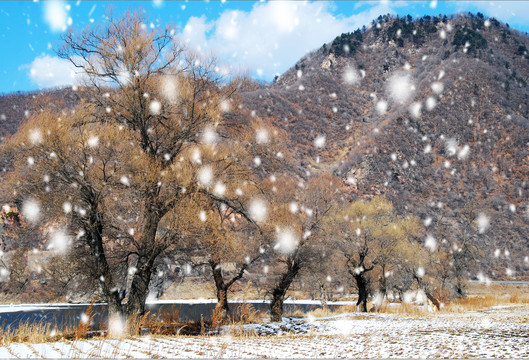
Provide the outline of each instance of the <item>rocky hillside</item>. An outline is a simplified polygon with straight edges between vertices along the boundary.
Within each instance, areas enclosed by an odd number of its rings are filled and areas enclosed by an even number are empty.
[[[360,29],[340,36],[303,58],[271,85],[245,95],[246,106],[264,117],[269,117],[288,132],[299,161],[299,173],[304,176],[327,168],[356,186],[356,196],[384,195],[392,200],[401,212],[411,212],[421,217],[428,232],[440,245],[458,252],[464,244],[471,244],[471,252],[476,259],[470,276],[511,279],[527,278],[529,247],[529,126],[528,113],[529,39],[506,25],[478,14],[453,18],[425,17],[421,19],[380,17],[370,29]]]

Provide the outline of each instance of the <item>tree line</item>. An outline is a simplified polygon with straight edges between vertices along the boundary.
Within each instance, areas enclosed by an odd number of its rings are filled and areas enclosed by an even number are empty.
[[[133,330],[144,313],[147,296],[159,262],[167,254],[201,254],[210,268],[220,309],[225,317],[229,316],[228,294],[231,287],[246,275],[247,270],[267,264],[271,271],[263,275],[271,279],[271,320],[280,322],[286,295],[294,281],[303,273],[313,274],[324,292],[326,280],[320,278],[336,267],[348,275],[357,292],[359,310],[367,311],[368,298],[376,292],[384,297],[389,290],[397,290],[402,294],[416,284],[438,306],[439,273],[433,269],[445,266],[450,279],[459,277],[466,268],[455,269],[453,259],[460,252],[442,253],[436,245],[423,243],[424,231],[416,217],[410,214],[397,214],[390,202],[382,198],[356,199],[343,179],[324,173],[303,179],[291,172],[290,151],[286,146],[286,134],[266,119],[260,119],[240,105],[239,92],[249,86],[245,77],[226,78],[214,58],[200,55],[186,48],[175,36],[172,28],[148,29],[145,14],[129,12],[117,19],[110,12],[108,22],[65,34],[59,54],[82,73],[84,84],[77,89],[81,102],[70,112],[43,105],[5,142],[2,151],[12,159],[11,169],[2,182],[2,195],[19,208],[28,227],[47,233],[46,247],[61,256],[74,254],[80,264],[74,270],[97,285],[99,295],[108,305],[110,317],[125,315]],[[62,273],[56,261],[54,271],[65,278],[72,274]],[[74,272],[71,264],[63,264],[63,269]],[[15,212],[10,212],[5,222],[17,216]],[[32,246],[45,246],[35,238]],[[227,263],[235,265],[229,272],[224,267]]]

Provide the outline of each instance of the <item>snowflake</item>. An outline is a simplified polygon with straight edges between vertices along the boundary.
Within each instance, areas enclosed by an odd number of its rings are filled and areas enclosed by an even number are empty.
[[[124,336],[124,331],[126,328],[126,323],[125,319],[121,316],[117,314],[115,314],[109,319],[108,332],[111,337],[116,338],[120,338]]]
[[[202,134],[201,139],[204,144],[208,144],[211,145],[216,143],[218,138],[217,134],[214,128],[209,126],[202,132]]]
[[[358,73],[354,68],[350,67],[346,67],[345,69],[342,77],[345,84],[350,85],[355,85],[359,82],[360,78]]]
[[[266,220],[268,212],[268,208],[267,204],[263,199],[257,198],[256,199],[252,199],[250,203],[248,208],[249,210],[249,214],[252,219],[258,222],[262,222]]]
[[[387,102],[383,100],[381,100],[377,102],[376,106],[376,110],[379,115],[382,115],[386,113],[388,106]]]
[[[287,255],[293,252],[297,247],[299,243],[299,237],[297,233],[292,229],[288,227],[288,228],[279,229],[276,240],[276,244],[273,248],[282,254]]]
[[[425,147],[423,152],[426,154],[430,153],[432,149],[432,146],[429,144],[428,143]]]
[[[442,93],[444,89],[444,85],[440,82],[433,82],[431,86],[433,92],[437,94],[438,94]]]
[[[432,252],[436,250],[437,246],[437,242],[435,238],[431,235],[427,235],[424,245],[428,250]]]
[[[451,139],[447,139],[445,143],[445,149],[448,156],[454,156],[457,152],[457,141],[453,138],[449,138]]]
[[[314,145],[318,148],[323,148],[325,146],[326,138],[324,135],[320,135],[316,137],[314,141]]]
[[[217,181],[215,185],[213,190],[215,194],[219,196],[223,196],[225,194],[226,188],[226,187],[223,182],[219,181]]]
[[[28,199],[23,203],[22,208],[22,213],[27,220],[31,223],[35,223],[40,219],[41,213],[40,204],[37,200],[33,199]]]
[[[202,221],[200,222],[205,222],[207,219],[206,211],[202,210],[199,213],[199,219]]]
[[[68,233],[66,229],[63,228],[59,229],[53,229],[50,233],[50,237],[48,245],[48,249],[53,250],[61,254],[66,253],[69,248],[71,244],[71,237]]]
[[[436,99],[432,97],[428,97],[426,101],[426,109],[429,111],[433,110],[435,107],[437,103]]]
[[[402,74],[397,74],[390,78],[387,84],[387,89],[391,98],[396,102],[401,104],[407,101],[413,94],[415,90],[415,86],[413,84],[409,75],[400,73]]]
[[[149,104],[149,109],[152,115],[157,115],[160,113],[161,109],[161,104],[159,101],[155,100]]]
[[[409,110],[410,114],[416,119],[420,117],[421,116],[421,112],[422,104],[419,102],[415,102],[410,105]]]
[[[97,147],[99,142],[99,138],[96,136],[91,136],[88,140],[88,146],[92,148],[96,148]]]
[[[49,1],[45,3],[45,20],[48,24],[53,32],[62,31],[66,30],[67,26],[72,24],[72,18],[67,16],[67,6],[61,1]]]
[[[42,134],[40,130],[41,129],[35,128],[37,129],[32,129],[29,134],[29,138],[30,142],[34,145],[37,145],[41,143],[43,139],[42,138]]]
[[[255,138],[258,145],[259,144],[267,144],[269,141],[269,135],[268,131],[264,128],[263,128],[256,130]]]
[[[227,100],[222,100],[220,103],[220,108],[223,113],[226,113],[230,111],[231,107],[230,102]]]
[[[457,156],[459,160],[463,160],[467,158],[469,154],[470,150],[470,149],[469,145],[464,145],[460,150],[458,153],[458,156]]]
[[[480,234],[482,234],[486,232],[490,226],[490,221],[489,217],[485,214],[484,213],[480,213],[477,218],[476,221],[478,226],[478,230]]]
[[[123,185],[128,186],[130,186],[130,182],[127,176],[122,176],[120,179],[120,181]]]
[[[208,165],[204,166],[202,166],[199,170],[197,174],[197,179],[199,184],[204,187],[209,187],[212,183],[214,179],[214,175],[212,167]]]
[[[172,103],[176,102],[176,101],[178,97],[178,91],[177,84],[175,79],[169,76],[167,76],[162,78],[161,87],[161,92],[166,99],[167,100]]]
[[[424,226],[426,227],[430,226],[432,222],[432,219],[433,218],[429,217],[425,219],[424,222]]]
[[[64,202],[62,205],[63,212],[66,214],[69,214],[72,210],[72,206],[70,202]]]

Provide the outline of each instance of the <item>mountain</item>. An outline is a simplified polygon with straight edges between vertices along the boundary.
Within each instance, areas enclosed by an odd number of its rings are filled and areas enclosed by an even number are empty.
[[[245,94],[245,106],[260,116],[269,118],[288,132],[298,160],[298,173],[302,176],[329,169],[351,183],[357,197],[381,195],[391,200],[401,213],[411,212],[423,220],[428,234],[440,245],[460,252],[463,244],[470,244],[476,261],[469,276],[476,277],[479,272],[496,279],[528,278],[529,258],[529,89],[527,85],[529,73],[528,37],[495,20],[470,14],[453,18],[427,16],[421,19],[381,17],[368,29],[361,29],[341,35],[303,58],[272,84]]]
[[[350,183],[353,195],[360,198],[380,195],[390,199],[400,213],[412,213],[423,219],[427,234],[441,247],[458,253],[466,243],[474,259],[469,276],[478,277],[479,272],[494,279],[529,279],[529,100],[529,53],[529,38],[506,25],[478,14],[453,17],[393,18],[381,15],[370,27],[343,34],[304,57],[272,83],[251,88],[242,94],[243,106],[284,129],[290,136],[289,148],[295,152],[295,172],[303,178],[324,171],[331,171]],[[34,111],[34,93],[0,97],[0,137],[13,132],[29,111]],[[67,107],[77,103],[77,93],[64,89],[44,94],[52,101]]]

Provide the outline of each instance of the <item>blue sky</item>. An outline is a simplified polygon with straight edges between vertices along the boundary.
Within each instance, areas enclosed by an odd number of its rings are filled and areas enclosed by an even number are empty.
[[[486,16],[494,17],[524,32],[529,32],[529,1],[368,1],[282,2],[276,1],[260,2],[238,1],[135,1],[131,2],[77,1],[1,1],[0,6],[0,71],[1,75],[0,92],[10,92],[71,85],[75,80],[68,63],[56,57],[55,50],[61,45],[60,36],[70,28],[81,29],[91,24],[105,21],[105,11],[110,5],[118,15],[127,9],[143,8],[149,15],[152,22],[146,25],[154,27],[172,24],[183,42],[202,51],[214,52],[225,64],[241,71],[247,71],[253,76],[267,81],[287,70],[303,55],[344,32],[348,32],[369,23],[383,13],[418,16],[482,11]]]

